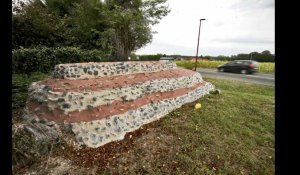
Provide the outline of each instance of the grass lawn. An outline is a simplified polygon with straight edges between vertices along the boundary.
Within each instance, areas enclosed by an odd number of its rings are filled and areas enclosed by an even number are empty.
[[[274,137],[275,131],[275,108],[274,87],[263,85],[249,84],[237,81],[207,78],[204,79],[214,84],[216,88],[221,89],[222,93],[214,95],[208,95],[193,103],[187,104],[169,114],[160,120],[144,126],[133,133],[128,133],[125,139],[119,142],[115,142],[96,149],[92,149],[88,148],[78,151],[65,145],[63,149],[59,148],[51,157],[58,157],[70,160],[73,167],[67,172],[78,174],[82,173],[84,174],[92,170],[100,174],[206,174],[274,174],[275,170],[275,141]],[[194,109],[195,104],[199,102],[203,105],[199,111]],[[43,169],[43,172],[50,172],[44,168],[42,160],[38,169]],[[53,159],[44,158],[51,168],[49,161]]]
[[[135,156],[117,160],[119,166],[127,167],[132,172],[143,172],[159,174],[163,173],[170,174],[274,174],[275,170],[275,140],[274,142],[275,126],[274,122],[275,116],[275,110],[274,87],[262,85],[248,84],[236,81],[206,78],[207,81],[211,82],[223,92],[219,95],[209,95],[191,104],[187,104],[171,113],[151,128],[151,132],[137,139],[137,144],[132,146],[129,152]],[[195,111],[194,107],[197,102],[202,103],[202,109]]]
[[[274,154],[275,143],[274,138],[275,130],[274,126],[275,114],[275,110],[274,87],[261,85],[248,84],[230,80],[224,80],[205,78],[207,81],[211,82],[223,92],[219,95],[209,95],[197,101],[203,105],[199,112],[193,109],[195,103],[185,105],[181,108],[171,113],[164,121],[164,128],[165,134],[170,134],[175,138],[182,138],[180,139],[174,139],[174,143],[171,144],[178,153],[174,158],[178,163],[178,174],[184,173],[191,174],[274,174],[275,168],[274,166],[275,162]],[[165,160],[166,163],[171,160]]]
[[[174,111],[161,120],[145,126],[134,133],[128,134],[125,140],[109,145],[106,147],[93,150],[89,149],[80,151],[81,157],[76,156],[78,152],[69,149],[64,150],[65,158],[72,160],[79,166],[92,167],[98,167],[98,173],[103,174],[115,174],[113,173],[125,174],[195,174],[274,174],[275,168],[275,146],[274,135],[275,131],[274,124],[275,110],[274,87],[270,86],[243,83],[237,81],[206,78],[205,80],[213,83],[217,88],[221,89],[222,93],[218,95],[208,95],[191,104],[187,104]],[[198,102],[202,103],[202,108],[198,111],[194,110],[194,106]],[[99,157],[93,156],[99,154],[107,158]],[[133,135],[132,139],[128,135]],[[81,162],[88,162],[84,164]]]

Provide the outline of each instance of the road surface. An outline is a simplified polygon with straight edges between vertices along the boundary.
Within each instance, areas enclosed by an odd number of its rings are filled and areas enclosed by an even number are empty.
[[[215,78],[226,79],[243,81],[252,83],[256,83],[261,84],[270,85],[274,86],[275,84],[275,76],[270,74],[264,74],[256,73],[251,75],[247,74],[230,73],[226,72],[219,72],[215,69],[210,69],[198,68],[197,71],[204,77]]]

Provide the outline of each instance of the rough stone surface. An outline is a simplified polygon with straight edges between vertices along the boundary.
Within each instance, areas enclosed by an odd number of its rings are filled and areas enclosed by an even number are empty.
[[[67,113],[75,110],[81,111],[87,109],[87,106],[94,107],[106,104],[116,100],[132,101],[145,95],[150,94],[156,92],[165,92],[181,88],[191,87],[195,85],[200,82],[202,78],[200,74],[196,74],[193,76],[187,76],[176,78],[167,79],[151,80],[143,82],[138,84],[128,85],[123,87],[117,88],[107,89],[99,91],[77,92],[65,92],[67,93],[60,92],[56,92],[44,90],[46,86],[42,85],[33,84],[31,92],[32,93],[31,100],[36,101],[40,103],[46,104],[50,109],[59,108]]]
[[[13,133],[12,138],[13,142],[12,149],[12,158],[13,158],[12,162],[14,165],[22,163],[24,165],[29,163],[33,160],[37,159],[42,155],[46,155],[50,153],[53,145],[57,144],[61,135],[60,129],[56,123],[49,124],[43,123],[43,121],[35,118],[32,116],[28,118],[24,116],[23,123],[14,124],[12,128]]]
[[[200,73],[177,68],[175,63],[163,61],[157,62],[124,62],[102,63],[89,63],[57,65],[53,74],[54,81],[43,81],[33,83],[30,88],[30,96],[26,104],[27,115],[32,117],[34,121],[45,123],[45,126],[55,126],[56,132],[60,131],[57,122],[60,127],[68,128],[75,135],[75,139],[77,144],[95,148],[110,142],[115,141],[122,140],[126,133],[134,131],[143,125],[152,122],[161,118],[173,110],[180,107],[184,104],[192,102],[216,89],[211,83],[203,81],[202,77]],[[111,84],[103,88],[100,87],[96,88],[92,85],[85,85],[85,81],[90,83],[90,80],[83,79],[93,79],[97,82],[105,81],[110,81],[102,77],[116,77],[120,76],[123,83],[119,84],[114,80],[117,85]],[[74,89],[77,80],[84,89]],[[171,72],[179,72],[174,76],[163,76]],[[70,79],[72,86],[68,86],[64,79]],[[146,72],[147,74],[146,78],[140,75]],[[136,79],[132,82],[132,78],[139,74]],[[54,82],[54,85],[48,82]],[[59,83],[63,81],[66,83]]]
[[[112,62],[103,64],[103,62],[98,62],[100,63],[94,62],[86,63],[64,64],[60,64],[55,67],[53,74],[54,78],[78,79],[91,78],[107,76],[111,76],[129,74],[149,72],[155,72],[163,70],[175,69],[177,64],[170,62],[165,62],[161,61],[159,62]]]
[[[173,110],[180,107],[186,103],[192,102],[209,93],[214,87],[210,83],[206,83],[204,86],[197,89],[185,95],[169,99],[155,103],[151,103],[143,106],[134,110],[128,111],[121,115],[115,115],[105,119],[90,121],[92,122],[80,122],[72,124],[72,128],[73,132],[77,134],[76,138],[82,144],[86,145],[90,147],[98,147],[107,143],[114,141],[122,140],[127,132],[131,132],[139,128],[143,125],[154,121],[159,119]]]

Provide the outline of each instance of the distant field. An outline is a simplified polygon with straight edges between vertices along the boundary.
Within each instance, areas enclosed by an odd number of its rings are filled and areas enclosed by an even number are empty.
[[[220,65],[225,63],[228,61],[200,61],[198,62],[197,63],[197,67],[206,68],[216,69],[218,65]],[[275,73],[275,63],[273,63],[259,62],[259,72],[262,73],[271,73],[271,74]],[[175,63],[179,66],[189,69],[193,69],[195,65],[195,62],[189,61],[175,61]]]

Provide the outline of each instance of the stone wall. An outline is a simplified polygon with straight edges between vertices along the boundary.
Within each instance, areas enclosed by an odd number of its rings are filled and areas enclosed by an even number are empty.
[[[134,61],[136,62],[115,62],[107,63],[103,64],[102,62],[97,63],[97,62],[84,63],[66,64],[60,64],[55,67],[53,74],[55,78],[78,79],[90,78],[112,76],[128,74],[140,73],[151,72],[155,72],[163,70],[175,69],[177,64],[170,62],[140,62]]]
[[[53,109],[58,108],[62,110],[66,113],[73,111],[81,111],[86,109],[89,107],[94,107],[106,104],[109,104],[116,100],[132,101],[143,96],[156,92],[165,92],[170,91],[181,88],[191,87],[197,84],[203,78],[199,75],[201,74],[197,74],[193,76],[185,76],[176,78],[166,79],[151,80],[139,83],[139,84],[126,85],[122,87],[110,89],[106,89],[99,91],[77,92],[54,92],[47,89],[48,87],[44,85],[34,84],[31,86],[31,90],[32,94],[31,99],[40,103],[45,103],[49,108]]]
[[[123,114],[119,115],[114,115],[110,117],[99,120],[95,120],[88,122],[80,122],[72,123],[72,129],[74,133],[77,133],[76,138],[79,142],[81,144],[96,148],[107,143],[114,141],[122,140],[127,132],[131,132],[137,129],[143,125],[154,121],[159,119],[175,109],[180,107],[186,103],[192,102],[209,93],[210,90],[214,88],[210,83],[206,83],[203,87],[198,88],[195,90],[184,95],[176,97],[153,103],[148,104],[136,109],[127,111]]]
[[[53,74],[53,78],[33,83],[30,88],[30,96],[26,106],[26,110],[30,116],[39,120],[71,126],[72,131],[78,144],[95,148],[110,142],[115,141],[122,140],[126,133],[134,131],[143,125],[159,119],[184,104],[192,102],[214,90],[214,86],[211,83],[203,81],[200,73],[184,69],[177,68],[175,63],[165,61],[159,61],[155,62],[125,62],[103,63],[84,63],[57,65]]]

